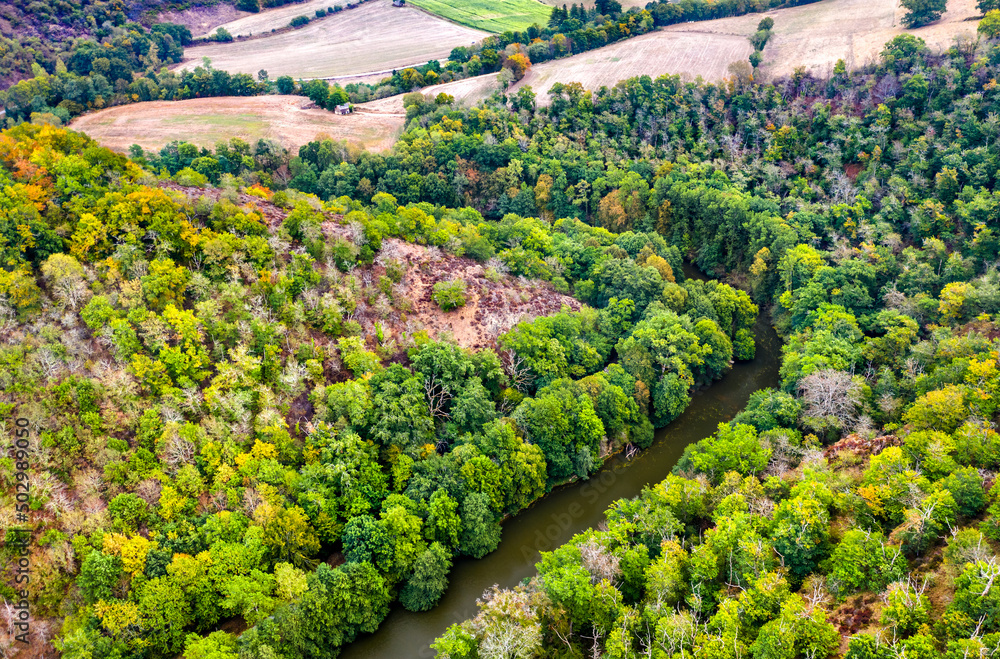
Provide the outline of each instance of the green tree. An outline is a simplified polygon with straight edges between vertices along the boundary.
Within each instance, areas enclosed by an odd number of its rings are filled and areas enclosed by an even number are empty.
[[[238,659],[237,641],[236,637],[225,631],[210,632],[205,638],[193,633],[187,637],[183,655],[184,659]]]
[[[918,588],[913,584],[908,581],[895,583],[887,594],[886,603],[883,609],[881,621],[883,625],[890,627],[899,635],[904,637],[913,634],[922,625],[929,621],[930,603],[922,588]]]
[[[163,655],[175,655],[182,650],[185,639],[184,629],[193,622],[191,607],[182,589],[171,579],[164,577],[158,577],[147,582],[138,595],[138,606],[143,618],[144,638],[152,650]]]
[[[969,415],[969,410],[965,403],[966,394],[964,388],[956,385],[949,385],[941,389],[933,390],[918,398],[907,410],[904,414],[904,421],[910,424],[917,430],[929,429],[938,430],[948,433],[953,432]]]
[[[76,258],[70,255],[61,253],[50,255],[43,264],[41,268],[44,279],[53,296],[72,310],[76,310],[88,295],[89,291],[85,278],[85,272],[82,266]]]
[[[768,464],[772,451],[758,442],[756,430],[753,426],[742,424],[719,424],[716,435],[687,447],[674,469],[675,474],[690,472],[706,474],[712,482],[719,483],[726,472],[733,471],[745,476],[760,473]]]
[[[981,0],[978,4],[980,11],[984,11],[984,17],[979,23],[977,27],[978,32],[987,38],[992,39],[996,39],[1000,34],[1000,3],[996,0]],[[988,9],[984,10],[984,4]]]
[[[889,584],[902,578],[906,570],[906,564],[898,549],[885,543],[882,534],[876,531],[864,531],[853,529],[846,532],[840,543],[834,548],[829,561],[831,567],[830,578],[832,588],[839,596],[845,596],[860,590],[880,592]]]
[[[76,579],[86,601],[91,604],[95,603],[100,600],[111,600],[114,596],[114,590],[123,579],[123,568],[121,558],[109,555],[93,549],[83,561],[80,568],[80,576]]]
[[[595,412],[589,395],[575,393],[569,380],[559,380],[539,392],[535,398],[526,398],[512,415],[527,439],[541,448],[548,463],[548,482],[552,484],[561,481],[575,472],[581,477],[587,477],[600,451],[600,443],[605,434],[603,424]],[[584,463],[589,457],[589,465]]]
[[[255,513],[255,519],[264,529],[263,542],[269,549],[274,559],[292,563],[300,567],[312,565],[312,558],[320,549],[319,541],[304,511],[298,506],[287,508],[277,508],[267,503],[258,507]]]
[[[190,274],[184,267],[175,265],[173,259],[156,259],[149,264],[149,274],[141,278],[143,294],[151,307],[158,310],[165,308],[169,304],[173,304],[179,307],[183,307],[183,296],[190,279]]]
[[[499,544],[501,536],[501,527],[490,508],[489,499],[486,495],[477,493],[467,495],[461,506],[462,529],[459,548],[462,553],[477,558],[481,558],[496,549]]]
[[[893,532],[891,537],[898,542],[904,553],[912,556],[924,553],[955,520],[957,506],[953,497],[947,490],[939,490],[929,494],[914,508],[907,509],[904,514],[904,520]]]
[[[428,505],[428,516],[424,526],[425,534],[429,541],[442,544],[452,551],[457,549],[462,528],[462,521],[458,512],[459,504],[443,489],[438,489],[432,495]]]
[[[791,575],[797,579],[803,579],[814,570],[819,561],[826,555],[829,532],[829,514],[825,505],[816,499],[801,496],[780,502],[774,512],[774,529],[771,535],[775,550],[781,556]]]
[[[451,554],[442,544],[435,542],[430,545],[417,559],[414,565],[412,574],[400,594],[400,601],[404,607],[411,611],[425,611],[434,607],[440,599],[448,585],[448,574],[451,568]]]
[[[434,285],[432,295],[433,301],[444,311],[450,311],[465,306],[466,302],[466,285],[464,280],[453,280],[439,282]]]
[[[408,370],[397,363],[370,378],[372,405],[372,422],[369,428],[369,438],[384,446],[396,446],[405,450],[413,448],[432,441],[434,426],[427,403],[423,383]]]
[[[422,524],[421,518],[409,512],[401,505],[394,505],[383,511],[380,516],[380,522],[383,526],[387,537],[391,539],[391,552],[387,560],[379,566],[382,570],[394,583],[406,578],[410,573],[416,560],[426,550],[426,544],[423,539]]]
[[[133,532],[146,521],[148,512],[147,503],[139,497],[130,493],[124,493],[118,495],[108,503],[108,511],[118,530]]]
[[[968,616],[969,621],[981,621],[980,628],[985,632],[1000,632],[1000,591],[995,587],[995,583],[1000,574],[1000,568],[994,559],[966,563],[962,572],[955,580],[954,598],[948,609]]]
[[[903,24],[908,28],[914,28],[926,25],[939,19],[946,10],[946,0],[901,0],[901,5],[908,10],[902,19]]]
[[[839,635],[820,607],[809,607],[801,597],[794,595],[785,600],[777,617],[764,625],[750,649],[755,659],[779,659],[809,656],[821,657],[832,655],[839,645]]]

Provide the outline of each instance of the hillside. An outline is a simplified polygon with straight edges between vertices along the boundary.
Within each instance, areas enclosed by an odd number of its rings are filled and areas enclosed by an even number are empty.
[[[310,18],[315,18],[315,11],[320,9],[325,11],[332,6],[329,0],[308,0],[304,2],[297,2],[269,9],[264,9],[257,13],[235,12],[224,21],[214,18],[210,21],[201,20],[192,32],[195,37],[206,37],[221,27],[235,37],[255,34],[262,35],[268,32],[288,27],[291,20],[298,16],[306,16]]]
[[[222,1],[208,6],[190,6],[184,9],[175,9],[162,12],[156,16],[156,22],[171,23],[187,26],[193,35],[197,36],[212,32],[219,26],[228,24],[239,18],[254,15],[249,12],[239,10],[233,5]]]
[[[717,82],[728,76],[728,67],[732,62],[746,59],[753,50],[745,35],[698,32],[668,28],[569,57],[533,65],[523,79],[511,88],[511,94],[528,85],[537,95],[538,104],[549,104],[548,90],[556,83],[580,82],[585,89],[595,91],[602,86],[612,87],[621,80],[636,76],[681,75],[684,79],[693,80],[699,77],[706,81]],[[421,92],[432,96],[444,93],[469,106],[474,105],[500,88],[495,73],[427,87]],[[399,95],[363,104],[360,111],[401,112],[403,95]]]
[[[412,593],[407,565],[352,566],[366,538],[408,538],[427,561],[450,565],[455,556],[483,557],[499,543],[500,520],[529,506],[552,487],[596,471],[607,456],[652,442],[654,422],[640,412],[639,401],[665,425],[689,404],[686,382],[708,384],[755,350],[746,337],[758,311],[746,294],[718,282],[685,282],[680,253],[654,234],[616,235],[572,219],[552,223],[513,214],[491,223],[474,209],[401,203],[383,191],[325,201],[293,189],[273,191],[230,175],[213,188],[196,170],[219,168],[195,149],[166,150],[148,171],[64,128],[23,124],[0,135],[0,173],[20,214],[0,216],[0,235],[17,226],[33,240],[0,244],[8,269],[0,270],[0,413],[29,419],[22,462],[39,509],[21,518],[38,549],[28,559],[47,588],[24,596],[33,615],[30,653],[47,657],[66,602],[92,623],[61,631],[54,645],[64,659],[103,656],[198,657],[204,644],[231,644],[232,618],[241,617],[251,626],[241,642],[288,648],[267,621],[271,613],[299,617],[324,628],[309,656],[328,656],[362,632],[372,632],[395,599],[414,611],[433,605],[443,590]],[[636,303],[605,299],[611,288],[632,279],[640,287],[685,291],[671,309],[655,306],[649,314],[697,342],[674,351],[685,376],[670,398],[650,401],[635,376],[609,361]],[[234,141],[215,152],[218,159],[247,164],[246,179],[278,174],[281,161],[253,162],[248,145]],[[411,505],[431,500],[447,514],[451,528],[427,541]],[[539,439],[553,420],[567,427],[539,445],[518,437],[507,415],[524,413]],[[297,168],[344,159],[333,143],[303,147]],[[41,200],[45,209],[65,208],[64,243],[46,217],[31,214]],[[206,595],[195,608],[188,600],[189,567]],[[344,587],[356,590],[352,606],[328,609]],[[143,635],[117,635],[116,610]],[[599,311],[567,296],[591,287]],[[0,517],[9,528],[15,512],[5,491]],[[287,577],[306,587],[284,595],[277,584]],[[476,468],[494,485],[491,496],[479,490]],[[0,648],[15,643],[7,623],[0,627]],[[171,180],[161,174],[178,158],[188,158]],[[715,346],[716,360],[702,360],[702,341]],[[197,457],[218,452],[208,474]],[[321,588],[322,580],[353,574],[353,578]],[[19,551],[10,534],[0,552]],[[79,168],[73,178],[48,174]],[[248,588],[265,599],[244,600]]]
[[[830,75],[837,60],[843,59],[850,69],[875,63],[886,42],[900,34],[911,34],[924,40],[932,50],[941,51],[953,46],[958,38],[976,39],[976,22],[981,15],[974,0],[949,0],[946,13],[941,19],[929,25],[906,31],[900,20],[907,10],[894,0],[824,0],[814,4],[769,11],[766,15],[774,19],[773,37],[765,49],[765,72],[774,77],[790,76],[796,67],[803,66],[815,75]],[[755,29],[761,15],[750,15],[698,23],[696,31],[715,34],[750,35]],[[666,30],[679,30],[682,26],[672,26]]]
[[[519,323],[569,310],[578,311],[582,305],[573,297],[557,292],[550,282],[513,276],[504,272],[502,262],[480,263],[470,258],[460,257],[438,248],[410,243],[396,238],[386,238],[373,265],[361,265],[350,272],[366,289],[375,285],[399,264],[404,264],[402,273],[393,284],[392,296],[406,302],[395,312],[387,316],[381,306],[359,302],[351,318],[360,325],[364,336],[375,337],[377,324],[386,344],[393,341],[403,345],[417,332],[425,332],[431,340],[446,340],[464,348],[483,349],[496,345],[497,339]],[[289,216],[288,210],[245,193],[237,197],[237,202],[262,214],[270,231],[277,234]],[[466,282],[466,300],[463,306],[448,313],[432,300],[433,287],[439,282],[456,281]],[[324,240],[357,240],[357,228],[346,222],[343,215],[329,213],[320,227]],[[218,202],[226,197],[222,190],[187,187],[166,182],[160,187],[181,193],[192,205],[202,198]]]
[[[924,39],[932,49],[940,51],[951,47],[958,38],[974,39],[977,13],[974,0],[953,0],[943,18],[933,24],[913,30],[904,30],[899,20],[906,11],[894,0],[825,0],[813,4],[771,11],[764,14],[775,19],[773,35],[766,49],[762,72],[774,78],[790,76],[795,68],[802,66],[815,75],[829,75],[838,59],[844,59],[850,68],[873,64],[886,41],[904,32]],[[762,14],[749,14],[744,16],[668,26],[651,33],[580,54],[534,65],[512,91],[529,85],[537,95],[539,103],[548,104],[547,91],[556,83],[580,82],[584,88],[593,91],[632,76],[680,75],[684,80],[702,79],[709,82],[717,82],[729,76],[728,68],[731,63],[745,60],[752,51],[748,38],[756,29]],[[433,95],[443,92],[471,106],[486,98],[499,88],[495,74],[482,76],[428,87],[423,92]],[[373,110],[399,112],[403,109],[401,95],[365,104]]]

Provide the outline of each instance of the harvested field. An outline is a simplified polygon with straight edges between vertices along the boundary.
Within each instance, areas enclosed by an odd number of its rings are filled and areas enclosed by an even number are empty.
[[[349,142],[373,151],[385,150],[391,147],[402,130],[405,117],[380,114],[364,114],[338,115],[316,108],[307,98],[298,96],[262,96],[258,97],[230,97],[139,103],[111,108],[77,118],[69,127],[86,133],[105,146],[124,152],[131,144],[138,144],[147,149],[157,149],[174,140],[188,141],[199,146],[212,147],[217,141],[238,137],[252,143],[263,138],[277,141],[287,148],[295,149],[320,135]]]
[[[728,76],[729,63],[747,58],[752,51],[747,38],[765,15],[776,19],[772,38],[765,50],[764,75],[774,77],[789,76],[797,66],[805,66],[817,76],[829,75],[838,59],[844,59],[849,67],[859,67],[875,61],[886,42],[904,31],[899,20],[906,12],[892,0],[825,0],[814,4],[744,16],[670,26],[655,32],[574,56],[535,65],[517,86],[530,85],[537,94],[540,105],[549,102],[546,93],[555,82],[580,82],[587,90],[596,90],[633,76],[675,74],[690,78],[700,76],[707,81],[716,81]],[[940,51],[952,46],[962,36],[975,37],[978,14],[974,0],[950,0],[948,10],[939,22],[918,29],[905,31],[925,40],[932,50]],[[495,73],[425,88],[423,93],[435,95],[444,91],[470,107],[498,89]],[[382,112],[403,112],[402,96],[395,96],[366,104],[366,108]]]
[[[425,10],[459,24],[495,33],[523,30],[534,24],[546,25],[551,13],[551,7],[536,0],[409,0],[412,4]]]
[[[457,103],[463,104],[468,107],[472,107],[498,89],[497,74],[493,73],[427,87],[420,90],[423,94],[433,96],[443,92],[453,96]],[[404,95],[396,95],[355,106],[355,111],[362,113],[383,113],[396,114],[405,112],[402,100]]]
[[[894,0],[826,0],[814,4],[731,18],[672,26],[666,30],[684,30],[719,34],[750,35],[763,16],[771,16],[775,21],[772,38],[764,51],[765,61],[762,69],[773,78],[790,75],[797,66],[804,66],[816,76],[830,75],[837,60],[843,59],[849,68],[860,67],[876,61],[885,43],[903,32],[924,39],[932,50],[941,51],[955,44],[955,38],[964,35],[975,37],[978,14],[975,0],[948,0],[948,10],[938,22],[913,30],[904,30],[900,21],[906,11]]]
[[[315,12],[320,9],[327,10],[336,4],[343,7],[347,3],[343,0],[308,0],[304,2],[292,3],[283,6],[265,10],[255,14],[240,12],[240,17],[225,23],[213,26],[203,32],[196,33],[195,37],[204,37],[214,32],[217,27],[223,27],[234,36],[241,36],[267,33],[274,29],[279,29],[287,27],[292,19],[298,16],[306,16],[316,21]],[[332,14],[331,19],[338,17]],[[374,3],[379,0],[369,0]]]
[[[602,86],[614,86],[618,81],[640,75],[648,75],[654,78],[666,74],[676,74],[692,79],[699,76],[708,81],[717,81],[728,75],[727,70],[732,62],[748,58],[753,49],[745,35],[706,34],[677,30],[661,30],[568,58],[548,62],[532,67],[517,87],[530,85],[539,97],[539,102],[547,103],[546,93],[557,82],[580,82],[586,89],[595,91]]]
[[[548,105],[547,91],[557,82],[580,82],[586,89],[594,91],[603,86],[613,87],[618,81],[639,75],[648,75],[654,78],[666,74],[678,74],[691,79],[700,76],[707,81],[716,81],[726,76],[728,67],[732,62],[748,58],[753,49],[745,36],[661,30],[567,58],[545,62],[532,67],[524,78],[512,90],[528,84],[537,93],[539,105]],[[496,73],[424,88],[423,93],[433,95],[443,92],[454,96],[456,100],[471,107],[498,89]],[[366,103],[363,108],[383,112],[403,112],[402,95]]]
[[[216,69],[253,74],[265,68],[272,78],[283,75],[307,78],[345,76],[402,68],[434,59],[446,59],[454,47],[471,44],[485,37],[487,33],[454,24],[412,7],[395,8],[386,0],[366,3],[355,9],[343,11],[333,16],[314,21],[302,28],[262,38],[224,44],[213,44],[188,48],[178,69],[192,69],[200,65],[204,57],[208,57]],[[302,4],[296,13],[301,14]]]

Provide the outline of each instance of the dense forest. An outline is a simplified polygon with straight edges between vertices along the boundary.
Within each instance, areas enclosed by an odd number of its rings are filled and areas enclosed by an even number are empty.
[[[668,79],[629,81],[593,96],[560,90],[547,113],[517,107],[521,124],[535,130],[524,154],[525,170],[560,178],[561,204],[612,229],[653,229],[708,271],[723,273],[749,287],[786,336],[779,390],[759,391],[738,417],[686,451],[668,479],[608,509],[604,524],[543,555],[534,578],[514,590],[485,593],[475,618],[454,626],[435,644],[439,657],[557,656],[660,657],[991,657],[1000,645],[996,580],[997,415],[1000,288],[996,204],[996,71],[1000,50],[993,42],[953,48],[942,57],[931,56],[918,39],[904,35],[887,44],[877,68],[820,81],[799,75],[775,85],[699,86]],[[579,166],[605,154],[622,154],[617,182]],[[434,144],[434,123],[428,121],[425,143]],[[562,145],[562,159],[542,158]]]
[[[515,590],[487,593],[475,618],[451,627],[436,645],[440,657],[937,657],[992,657],[1000,644],[995,473],[1000,457],[997,432],[1000,194],[997,190],[1000,44],[987,40],[933,55],[918,38],[903,35],[889,42],[873,66],[819,80],[802,72],[767,85],[739,75],[718,85],[642,77],[588,93],[579,84],[557,85],[543,107],[528,87],[465,110],[444,96],[407,95],[408,128],[392,152],[372,155],[323,139],[289,154],[272,144],[231,141],[208,150],[183,142],[126,158],[41,118],[0,132],[0,402],[4,528],[13,529],[18,504],[28,507],[34,524],[30,605],[62,657],[328,658],[359,635],[375,631],[394,601],[416,612],[436,605],[456,556],[482,557],[498,546],[502,522],[563,482],[590,477],[614,452],[643,447],[687,406],[691,393],[755,354],[751,325],[766,312],[785,339],[779,389],[756,392],[744,412],[687,451],[667,480],[609,508],[604,525],[541,557],[536,576]],[[421,249],[439,264],[466,263],[476,277],[438,277],[429,300],[448,318],[475,296],[505,297],[518,285],[574,296],[575,306],[515,323],[489,317],[490,345],[471,349],[414,321],[415,271],[402,249]],[[83,56],[22,84],[87,77],[106,63]],[[4,599],[16,601],[16,541],[4,541]],[[685,261],[719,280],[686,279]],[[135,26],[149,44],[171,33]],[[19,419],[27,420],[27,447],[14,443]]]
[[[478,212],[420,203],[401,206],[390,194],[375,194],[369,204],[343,197],[322,204],[315,196],[242,185],[231,177],[217,193],[201,189],[208,181],[190,167],[165,180],[63,128],[22,124],[0,136],[6,201],[2,229],[4,347],[0,348],[3,415],[28,419],[34,431],[30,452],[2,460],[4,485],[13,485],[17,465],[30,456],[30,506],[38,520],[36,615],[71,616],[56,643],[64,657],[171,656],[202,641],[187,638],[237,615],[254,627],[241,637],[254,654],[330,655],[360,632],[374,630],[394,599],[416,611],[433,606],[445,588],[453,555],[482,557],[499,543],[501,521],[568,479],[587,478],[610,455],[627,446],[647,447],[655,427],[667,424],[687,406],[690,391],[721,376],[734,360],[752,358],[756,307],[746,293],[716,282],[684,280],[681,253],[654,233],[613,233],[570,218],[553,223],[511,215],[489,223]],[[485,287],[531,272],[561,291],[584,287],[593,306],[524,321],[496,337],[495,347],[472,352],[409,323],[407,332],[391,331],[412,307],[408,263],[383,245],[393,237],[483,264],[481,280],[440,280],[431,297],[445,311],[463,306],[469,287]]]
[[[0,86],[6,88],[18,81],[38,77],[36,65],[49,74],[57,73],[60,61],[67,61],[81,44],[113,42],[123,31],[130,31],[137,26],[148,29],[162,23],[160,18],[165,12],[189,10],[208,10],[219,5],[228,4],[240,10],[255,12],[265,8],[287,4],[286,0],[14,0],[0,5]],[[163,62],[171,61],[161,49],[160,57]]]

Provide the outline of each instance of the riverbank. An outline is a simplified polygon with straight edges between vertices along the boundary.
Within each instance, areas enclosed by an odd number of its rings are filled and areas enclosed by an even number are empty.
[[[687,446],[712,434],[719,423],[728,421],[741,411],[752,393],[763,388],[777,386],[782,342],[768,323],[768,314],[762,310],[755,325],[756,355],[754,360],[736,364],[728,374],[712,386],[695,393],[689,406],[677,420],[658,431],[653,445],[630,458],[622,454],[608,459],[603,468],[589,479],[564,485],[505,523],[502,542],[497,550],[482,559],[465,559],[457,561],[450,576],[450,587],[436,609],[422,613],[413,613],[396,606],[375,634],[363,637],[342,649],[341,659],[430,659],[436,654],[429,646],[451,624],[475,616],[477,599],[491,586],[512,587],[534,574],[540,551],[549,551],[567,542],[576,534],[600,524],[609,505],[618,499],[635,497],[646,485],[657,483],[669,473]]]

